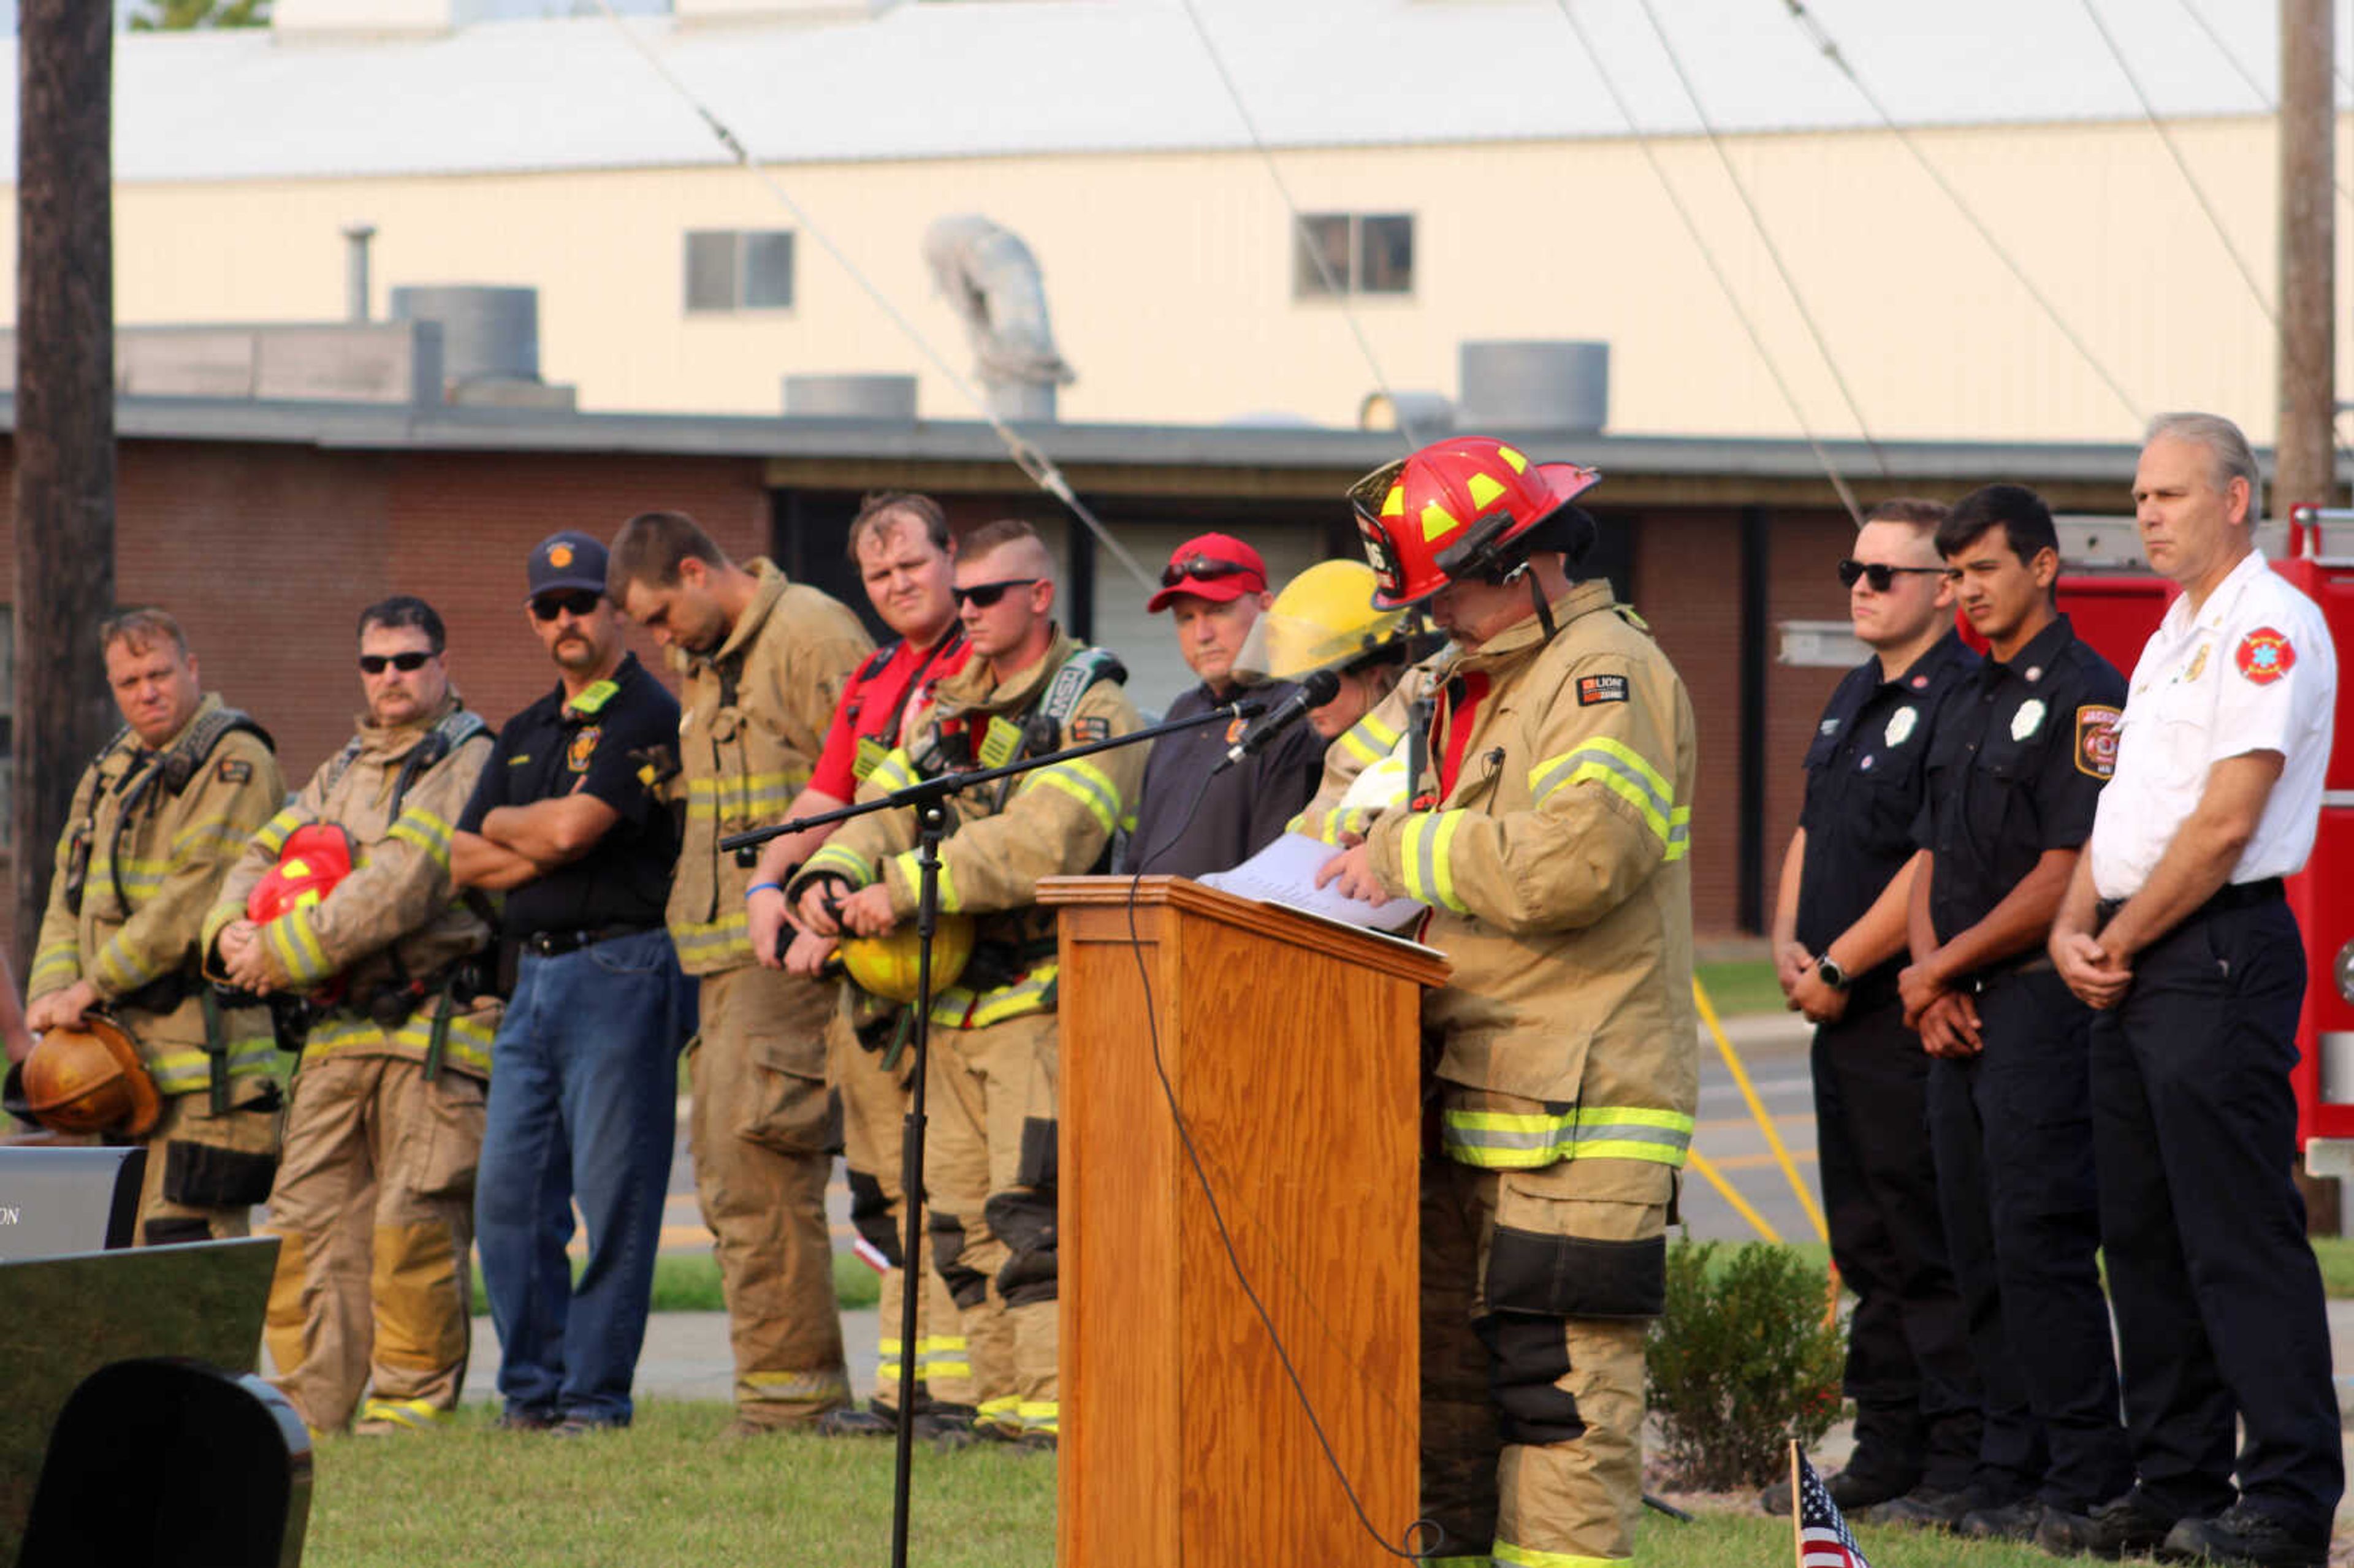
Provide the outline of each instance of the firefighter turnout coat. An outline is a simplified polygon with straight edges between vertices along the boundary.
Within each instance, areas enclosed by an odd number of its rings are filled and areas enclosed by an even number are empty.
[[[275,990],[305,992],[344,977],[343,1003],[313,1019],[303,1054],[306,1062],[339,1054],[396,1056],[424,1063],[452,964],[484,949],[493,936],[487,920],[452,890],[449,862],[453,829],[492,751],[492,731],[451,693],[433,714],[417,724],[384,728],[361,718],[356,733],[248,843],[204,923],[202,947],[208,956],[222,928],[245,917],[249,892],[276,863],[289,837],[310,823],[341,827],[352,843],[354,870],[321,900],[289,911],[261,927],[262,949]],[[451,1010],[441,1062],[448,1068],[487,1079],[498,1005],[486,1000]],[[369,1001],[389,991],[408,992],[406,1020],[387,1029],[369,1016]]]
[[[684,972],[699,977],[753,964],[744,896],[755,873],[718,848],[720,838],[778,823],[811,775],[845,682],[873,651],[873,643],[852,610],[818,589],[790,582],[766,558],[747,564],[758,584],[754,599],[721,647],[710,657],[674,653],[673,663],[684,674],[681,755],[686,805],[683,842],[666,916]]]
[[[963,981],[935,997],[931,1019],[945,1028],[976,1028],[1055,1008],[1055,923],[1034,907],[1036,883],[1047,875],[1086,873],[1098,866],[1117,830],[1131,821],[1147,749],[1140,745],[1067,760],[968,792],[951,802],[951,832],[940,849],[939,909],[978,916],[975,955]],[[1002,685],[994,684],[987,662],[977,658],[935,687],[929,706],[908,729],[914,742],[888,756],[862,784],[858,799],[866,800],[947,771],[1011,762],[1017,751],[1035,754],[1130,733],[1141,722],[1122,687],[1117,662],[1058,631],[1044,659]],[[881,811],[851,821],[802,867],[801,878],[835,874],[857,888],[884,881],[896,915],[908,920],[917,910],[919,872],[912,811]],[[1054,736],[1031,722],[1043,713],[1053,718]]]
[[[197,968],[201,928],[225,876],[248,841],[279,806],[285,789],[270,741],[215,694],[207,694],[188,726],[159,751],[150,751],[125,728],[85,771],[73,799],[28,979],[28,998],[37,999],[87,979],[132,1031],[158,1090],[168,1098],[207,1091],[211,1076],[206,999]],[[258,1007],[219,1010],[217,1026],[231,1078],[270,1075],[278,1058],[268,1013]]]
[[[1449,1107],[1442,1131],[1446,1152],[1461,1163],[1490,1169],[1535,1169],[1570,1159],[1607,1157],[1681,1168],[1689,1149],[1698,1076],[1690,920],[1689,816],[1696,781],[1695,719],[1681,681],[1638,619],[1612,602],[1606,582],[1580,583],[1549,607],[1557,634],[1531,619],[1468,655],[1451,647],[1411,672],[1391,696],[1330,749],[1324,785],[1299,826],[1335,843],[1344,831],[1363,833],[1384,889],[1433,906],[1423,939],[1448,955],[1453,980],[1425,999],[1425,1029],[1440,1038],[1437,1076],[1451,1085],[1544,1103],[1543,1115],[1501,1115]],[[1427,694],[1437,715],[1426,769],[1408,810],[1402,754],[1415,699]]]

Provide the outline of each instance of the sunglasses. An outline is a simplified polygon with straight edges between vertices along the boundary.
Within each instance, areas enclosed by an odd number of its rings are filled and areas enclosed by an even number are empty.
[[[530,608],[533,615],[541,621],[555,621],[561,613],[568,612],[577,618],[585,618],[594,613],[602,599],[601,594],[588,590],[575,590],[567,593],[546,595],[530,600]]]
[[[1874,592],[1889,592],[1897,575],[1924,575],[1942,577],[1946,575],[1944,567],[1902,567],[1881,563],[1867,563],[1848,557],[1838,564],[1838,577],[1842,587],[1852,588],[1859,579],[1867,579]]]
[[[1253,573],[1254,569],[1246,565],[1196,554],[1180,560],[1172,560],[1161,575],[1161,583],[1165,588],[1174,588],[1186,579],[1208,580]]]
[[[365,674],[372,676],[382,674],[387,667],[404,673],[412,673],[423,667],[434,655],[429,652],[409,651],[389,655],[376,654],[363,654],[358,657],[359,667]]]
[[[969,601],[978,608],[985,609],[995,606],[1008,590],[1034,585],[1042,579],[1034,577],[1002,580],[952,588],[952,597],[960,606]]]

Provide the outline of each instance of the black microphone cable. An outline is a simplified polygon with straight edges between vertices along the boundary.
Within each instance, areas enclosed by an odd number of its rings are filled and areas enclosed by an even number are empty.
[[[1296,1399],[1309,1423],[1328,1466],[1343,1492],[1364,1534],[1387,1555],[1418,1563],[1435,1555],[1447,1538],[1436,1520],[1418,1516],[1401,1531],[1404,1548],[1386,1541],[1370,1517],[1334,1447],[1271,1314],[1246,1271],[1206,1169],[1167,1073],[1158,1033],[1149,968],[1144,959],[1136,912],[1141,879],[1151,858],[1166,852],[1183,837],[1207,796],[1210,779],[1204,779],[1179,825],[1159,846],[1138,857],[1131,874],[1126,912],[1131,951],[1144,994],[1144,1007],[1154,1071],[1186,1157],[1205,1201],[1230,1269],[1265,1330]],[[1416,1549],[1417,1534],[1431,1544]]]

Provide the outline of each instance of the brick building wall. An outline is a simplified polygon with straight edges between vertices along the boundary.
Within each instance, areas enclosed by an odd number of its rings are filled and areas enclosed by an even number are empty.
[[[290,787],[305,779],[348,737],[362,701],[354,657],[355,616],[365,605],[394,593],[414,593],[431,602],[446,620],[452,678],[470,705],[497,724],[550,687],[555,669],[526,623],[525,563],[533,544],[566,526],[607,537],[631,514],[657,506],[687,511],[739,558],[769,548],[769,505],[758,462],[749,460],[559,454],[345,451],[257,444],[126,440],[118,456],[117,600],[169,609],[187,630],[206,687],[253,714],[273,735]],[[653,669],[663,668],[652,641],[633,630],[630,644]],[[15,550],[14,516],[0,505],[0,547]],[[0,901],[0,944],[12,940],[6,901]],[[0,448],[0,498],[13,474]]]
[[[1699,786],[1691,806],[1691,834],[1695,929],[1707,934],[1737,930],[1740,874],[1740,535],[1737,512],[1724,508],[1678,510],[1647,509],[1634,529],[1631,598],[1686,683],[1699,732]]]

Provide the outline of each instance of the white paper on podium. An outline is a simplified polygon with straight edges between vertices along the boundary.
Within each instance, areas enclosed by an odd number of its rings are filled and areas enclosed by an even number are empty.
[[[1230,871],[1206,874],[1197,879],[1205,885],[1262,902],[1286,906],[1331,921],[1392,934],[1411,927],[1428,908],[1415,899],[1401,898],[1377,903],[1341,896],[1335,886],[1318,888],[1315,874],[1338,851],[1334,847],[1301,834],[1288,833],[1278,837],[1251,859]]]

